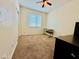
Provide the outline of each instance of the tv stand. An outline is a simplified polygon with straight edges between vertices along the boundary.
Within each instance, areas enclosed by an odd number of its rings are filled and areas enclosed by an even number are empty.
[[[79,46],[79,39],[74,38],[73,35],[67,35],[65,36],[59,36],[58,38],[65,41],[74,45]]]
[[[54,59],[79,59],[79,43],[78,45],[79,41],[77,41],[77,40],[73,38],[73,35],[66,35],[68,36],[64,36],[56,37],[56,41],[54,55]],[[74,41],[76,40],[77,42]]]

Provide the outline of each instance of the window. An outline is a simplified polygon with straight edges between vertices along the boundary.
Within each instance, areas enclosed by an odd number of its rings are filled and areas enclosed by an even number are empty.
[[[28,26],[31,27],[41,27],[41,15],[29,13],[28,16]]]

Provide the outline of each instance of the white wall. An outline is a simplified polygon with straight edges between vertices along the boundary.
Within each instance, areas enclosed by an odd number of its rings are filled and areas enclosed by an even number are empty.
[[[42,12],[28,8],[27,8],[23,6],[21,6],[21,8],[19,9],[21,9],[20,13],[20,17],[19,28],[19,35],[27,35],[38,34],[42,34],[43,33],[43,29],[46,27],[47,19],[47,13]],[[35,27],[29,27],[28,24],[28,16],[27,18],[28,13],[33,13],[38,14],[42,16],[42,22],[41,27],[37,27],[39,28]]]
[[[75,22],[78,21],[79,21],[79,0],[73,0],[73,1],[67,4],[66,4],[59,8],[54,11],[51,11],[48,15],[48,22],[47,27],[50,28],[54,29],[55,30],[55,34],[56,36],[67,35],[73,34],[74,30]]]
[[[0,59],[11,59],[13,53],[17,43],[18,35],[18,16],[16,12],[16,6],[17,8],[16,1],[17,0],[0,0]]]

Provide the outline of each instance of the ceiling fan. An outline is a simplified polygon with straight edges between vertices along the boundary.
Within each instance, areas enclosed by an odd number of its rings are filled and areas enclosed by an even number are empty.
[[[48,0],[43,0],[36,3],[42,3],[42,8],[46,6],[47,5],[52,6],[52,3],[48,2]]]

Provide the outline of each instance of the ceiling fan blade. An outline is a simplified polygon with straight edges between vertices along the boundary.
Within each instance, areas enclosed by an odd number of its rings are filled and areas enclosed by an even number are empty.
[[[44,3],[46,0],[43,0]]]
[[[52,4],[48,2],[46,3],[51,6]]]
[[[43,2],[47,1],[49,0],[43,0]]]
[[[44,3],[42,6],[43,9],[44,5]]]
[[[38,3],[42,3],[44,1],[38,1],[40,2],[35,2]]]

